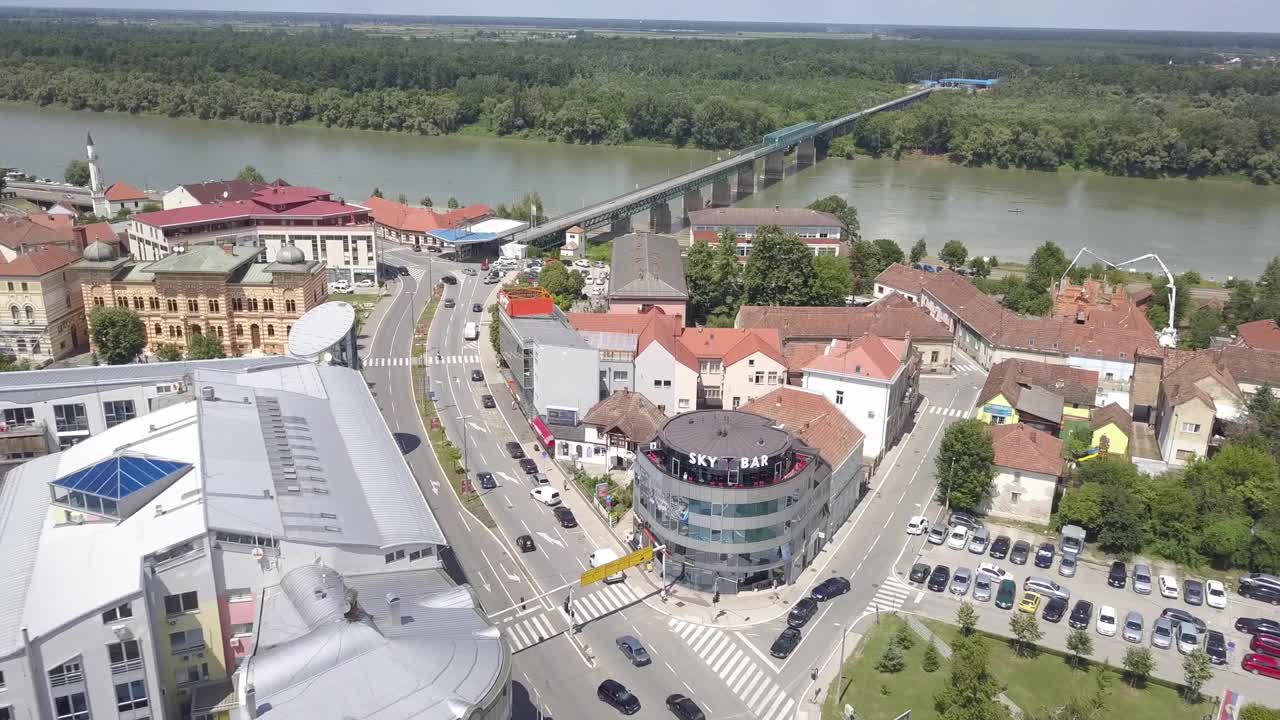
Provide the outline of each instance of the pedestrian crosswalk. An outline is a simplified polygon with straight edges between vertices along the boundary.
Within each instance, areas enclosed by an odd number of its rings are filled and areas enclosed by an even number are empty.
[[[604,584],[600,590],[574,598],[573,603],[574,614],[573,621],[577,623],[585,623],[641,601],[635,593],[625,582],[611,584]]]
[[[363,366],[368,367],[386,367],[423,366],[459,364],[477,364],[481,361],[478,354],[464,354],[462,355],[425,355],[418,357],[370,358],[363,359]]]
[[[415,281],[420,281],[426,274],[426,269],[421,267],[409,266],[409,276]]]
[[[929,406],[926,411],[928,414],[945,416],[946,417],[968,417],[976,411],[963,408],[953,408],[937,406]]]
[[[690,623],[673,618],[669,620],[668,627],[676,635],[721,679],[734,695],[748,707],[751,717],[763,720],[781,720],[791,717],[797,701],[785,692],[768,666],[762,668],[751,655],[730,633],[711,626]]]
[[[878,610],[882,612],[897,611],[905,604],[908,598],[917,593],[918,589],[910,586],[891,574],[880,585],[867,609],[868,613]]]
[[[506,636],[513,653],[526,649],[564,632],[569,628],[562,611],[556,612],[543,612],[532,615],[511,617],[499,627]]]
[[[954,370],[958,372],[973,373],[980,373],[984,372],[980,367],[970,362],[962,360],[957,360],[952,363]]]

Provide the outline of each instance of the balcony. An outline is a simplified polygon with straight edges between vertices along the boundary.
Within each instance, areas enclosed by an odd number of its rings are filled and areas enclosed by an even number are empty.
[[[67,672],[49,675],[49,683],[50,687],[61,687],[77,683],[83,682],[84,676],[82,671]]]
[[[37,420],[28,421],[16,423],[0,422],[0,439],[6,435],[11,436],[21,436],[44,435],[46,431],[46,425],[43,421]]]
[[[127,660],[110,664],[111,674],[117,675],[135,671],[139,671],[143,669],[143,661],[140,659]]]

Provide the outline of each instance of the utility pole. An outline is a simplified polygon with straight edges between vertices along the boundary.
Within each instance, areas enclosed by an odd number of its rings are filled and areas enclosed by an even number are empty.
[[[462,415],[457,418],[462,424],[462,429],[464,438],[464,471],[469,472],[470,468],[468,460],[469,456],[468,452],[469,448],[468,437],[468,427],[466,421],[472,417],[471,415]]]

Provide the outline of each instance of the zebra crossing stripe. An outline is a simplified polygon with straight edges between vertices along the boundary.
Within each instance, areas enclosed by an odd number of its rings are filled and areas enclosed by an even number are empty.
[[[762,717],[772,717],[774,712],[781,704],[786,697],[785,693],[778,693],[777,698],[769,707],[768,711],[762,713]]]
[[[712,667],[713,672],[717,672],[722,679],[727,678],[729,673],[735,666],[739,665],[745,656],[740,649],[735,646],[732,652],[726,655],[729,661],[722,660],[718,667]]]
[[[792,698],[788,698],[777,717],[781,719],[789,717],[789,714],[795,704],[795,700]]]
[[[731,691],[735,696],[739,695],[740,690],[750,685],[749,680],[754,678],[761,673],[758,668],[753,664],[749,662],[747,665],[747,672],[743,673],[731,687]]]
[[[717,646],[713,651],[709,652],[706,658],[706,664],[715,672],[718,661],[722,659],[722,655],[727,655],[729,650],[733,648],[733,644],[727,635],[722,635],[720,641]]]

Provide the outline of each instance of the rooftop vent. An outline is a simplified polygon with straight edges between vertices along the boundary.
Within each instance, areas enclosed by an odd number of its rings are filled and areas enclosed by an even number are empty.
[[[212,401],[216,399],[215,394],[215,389],[211,386],[204,386],[201,391],[202,398],[207,401]]]

